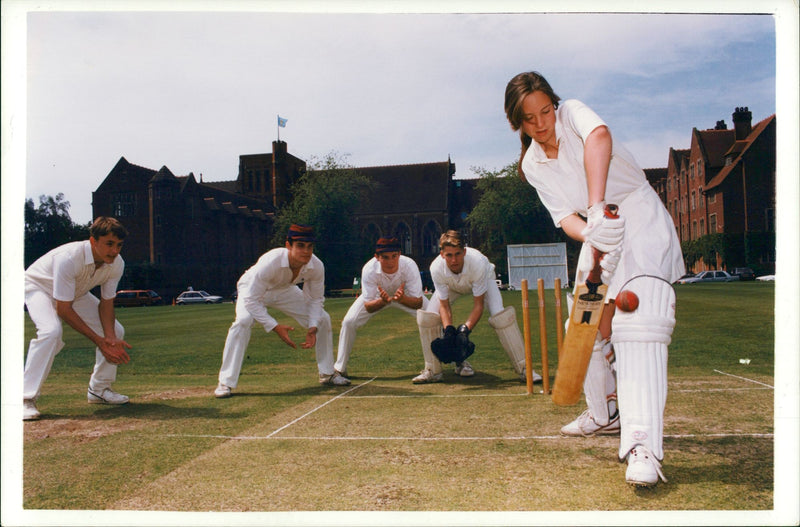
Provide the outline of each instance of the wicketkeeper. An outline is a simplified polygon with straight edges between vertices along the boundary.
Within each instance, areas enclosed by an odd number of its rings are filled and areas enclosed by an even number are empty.
[[[293,224],[288,230],[285,247],[272,249],[260,257],[256,263],[242,275],[237,285],[236,317],[228,332],[223,353],[222,365],[219,374],[219,383],[214,393],[217,398],[231,397],[231,389],[236,388],[246,350],[250,339],[252,325],[257,322],[269,333],[274,333],[284,342],[293,348],[297,347],[288,333],[295,328],[277,322],[267,311],[267,307],[278,309],[307,329],[305,340],[300,346],[304,349],[315,348],[320,384],[347,385],[351,382],[334,370],[331,320],[324,308],[324,265],[318,257],[313,254],[315,235],[313,228],[306,225]]]
[[[119,254],[128,232],[114,217],[98,217],[90,227],[90,238],[86,241],[68,243],[52,250],[35,261],[25,272],[25,302],[30,316],[36,327],[37,337],[30,342],[24,373],[23,402],[23,420],[38,420],[41,415],[36,406],[36,401],[56,355],[64,346],[62,320],[96,344],[95,365],[89,383],[87,395],[88,402],[117,405],[128,403],[129,398],[113,391],[110,386],[116,379],[117,365],[129,362],[130,358],[126,350],[130,345],[123,340],[125,328],[115,319],[114,302],[117,285],[124,271],[124,261]],[[95,286],[100,286],[100,300],[90,293]]]
[[[505,112],[513,130],[519,131],[522,147],[519,165],[520,176],[532,185],[557,226],[573,239],[583,242],[575,284],[583,283],[593,261],[591,253],[593,247],[606,254],[601,261],[603,280],[608,286],[607,302],[624,289],[634,292],[639,298],[638,308],[630,312],[615,311],[613,302],[605,306],[584,384],[588,410],[561,430],[566,435],[591,435],[602,433],[621,433],[618,457],[627,461],[626,481],[637,486],[651,486],[664,479],[660,462],[663,458],[663,418],[667,389],[667,349],[675,323],[675,294],[670,284],[684,274],[684,266],[680,246],[671,217],[634,158],[619,142],[613,140],[606,123],[586,105],[574,99],[561,102],[545,79],[535,71],[516,75],[506,86]],[[604,216],[605,201],[619,205],[618,219]]]
[[[377,240],[374,257],[363,266],[361,276],[362,291],[348,310],[343,320],[339,337],[335,370],[344,377],[348,377],[347,366],[358,328],[362,327],[375,315],[386,308],[397,308],[415,316],[417,309],[427,307],[428,299],[424,296],[420,273],[417,264],[410,258],[401,254],[401,246],[399,240],[393,237],[383,237]]]
[[[465,247],[459,231],[449,230],[440,237],[440,255],[431,263],[430,270],[435,290],[426,309],[417,310],[417,319],[425,365],[421,373],[413,379],[414,384],[440,382],[443,378],[442,363],[455,363],[455,373],[463,377],[474,376],[474,371],[467,359],[474,351],[474,345],[468,337],[479,321],[486,306],[489,311],[488,325],[494,328],[500,341],[521,381],[526,382],[525,373],[526,369],[523,338],[518,326],[513,306],[503,308],[502,297],[495,281],[495,266],[477,249]],[[473,307],[466,321],[456,327],[451,310],[451,303],[461,296],[471,293],[473,300]],[[542,377],[533,371],[534,382],[541,382]]]

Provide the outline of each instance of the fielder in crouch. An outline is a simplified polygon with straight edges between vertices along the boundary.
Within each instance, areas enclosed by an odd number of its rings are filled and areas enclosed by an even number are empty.
[[[113,217],[98,217],[90,227],[90,239],[85,241],[67,243],[50,251],[31,264],[25,273],[25,302],[29,314],[37,329],[37,338],[31,340],[24,370],[23,405],[23,420],[37,420],[41,415],[36,405],[42,386],[50,371],[54,358],[64,346],[62,320],[93,342],[96,346],[94,369],[89,382],[87,397],[89,403],[118,405],[128,403],[130,398],[112,391],[111,386],[116,379],[117,364],[129,362],[130,358],[126,350],[130,345],[123,340],[124,328],[115,318],[113,301],[116,295],[116,288],[124,269],[124,262],[119,254],[128,231]],[[100,286],[100,300],[88,292],[96,286]]]
[[[228,332],[223,352],[222,364],[219,374],[219,383],[214,393],[217,398],[230,397],[232,389],[237,386],[243,360],[250,338],[252,325],[257,321],[268,333],[273,331],[283,342],[294,348],[298,347],[288,333],[295,328],[277,322],[267,311],[267,307],[275,308],[290,316],[307,329],[305,340],[300,346],[304,349],[315,348],[320,383],[331,385],[349,385],[350,381],[334,371],[331,319],[324,309],[324,264],[313,253],[315,238],[313,227],[293,224],[288,231],[285,247],[272,249],[260,257],[256,263],[242,275],[237,285],[236,317]]]
[[[374,258],[369,260],[363,267],[361,275],[362,293],[353,303],[344,317],[339,337],[335,370],[340,375],[347,377],[347,366],[358,328],[362,327],[376,314],[385,308],[398,308],[414,316],[417,309],[427,307],[428,300],[423,294],[422,282],[418,266],[412,259],[402,254],[399,239],[382,237],[377,241]]]
[[[606,303],[584,384],[588,410],[562,429],[563,434],[572,436],[620,433],[619,460],[627,460],[626,481],[635,486],[652,486],[664,478],[660,462],[663,458],[663,418],[667,389],[667,349],[675,323],[675,296],[671,284],[685,272],[682,255],[672,219],[631,154],[613,140],[608,127],[590,108],[575,99],[561,102],[545,79],[535,71],[516,75],[507,85],[505,96],[505,112],[513,130],[519,131],[522,147],[519,165],[520,176],[534,186],[556,225],[573,239],[583,242],[575,284],[583,283],[592,264],[592,246],[607,254],[601,260],[604,281],[608,286],[607,302],[624,289],[632,291],[639,297],[639,308],[631,312],[615,312],[613,303]],[[619,205],[619,219],[606,218],[603,213],[606,201]]]
[[[417,319],[425,365],[421,373],[412,380],[417,384],[443,381],[442,365],[431,348],[431,343],[442,335],[444,329],[445,336],[454,333],[457,340],[468,341],[468,337],[479,321],[486,306],[489,311],[488,323],[496,332],[500,341],[521,381],[525,382],[525,369],[524,341],[518,326],[513,306],[503,308],[502,297],[495,281],[495,267],[479,250],[464,245],[460,232],[449,230],[440,237],[440,256],[431,263],[430,270],[435,289],[426,309],[417,310]],[[455,328],[450,304],[460,297],[470,293],[473,299],[473,307],[466,321]],[[463,377],[475,375],[470,363],[464,360],[455,364],[455,373]],[[533,371],[534,382],[541,382],[542,377]]]

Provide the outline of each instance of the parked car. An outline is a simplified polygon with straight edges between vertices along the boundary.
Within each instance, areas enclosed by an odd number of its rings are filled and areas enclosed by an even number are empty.
[[[715,270],[711,270],[707,271],[703,271],[692,277],[678,279],[677,283],[682,284],[700,283],[721,282],[729,282],[738,280],[738,276],[733,276],[725,271]]]
[[[740,281],[746,281],[755,280],[755,276],[754,272],[751,268],[747,267],[738,267],[734,268],[731,274],[735,276],[738,276]]]
[[[121,290],[116,292],[116,296],[114,299],[114,307],[123,307],[146,306],[159,305],[163,303],[162,297],[152,290]]]
[[[756,278],[756,280],[761,281],[775,281],[775,276],[774,274],[772,275],[764,275]]]
[[[205,291],[199,290],[201,291],[187,291],[183,292],[177,297],[176,302],[177,305],[200,303],[212,304],[213,303],[221,303],[223,300],[221,296],[211,295]]]

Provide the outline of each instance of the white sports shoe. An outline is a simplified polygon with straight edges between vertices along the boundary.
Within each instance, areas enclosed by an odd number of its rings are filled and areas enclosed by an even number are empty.
[[[214,392],[214,396],[217,398],[226,398],[231,397],[232,393],[230,387],[220,382]]]
[[[25,399],[23,402],[23,421],[38,420],[41,416],[41,414],[36,407],[35,400],[31,399]]]
[[[455,370],[455,374],[459,375],[462,377],[468,377],[473,376],[475,372],[469,363],[466,360],[460,363],[456,363]]]
[[[588,408],[572,422],[562,427],[560,431],[562,435],[574,437],[588,437],[596,435],[617,435],[620,433],[619,412],[614,416],[607,425],[601,425],[596,422],[591,415]]]
[[[541,383],[544,381],[543,380],[542,376],[533,370],[532,371],[532,382],[535,383]],[[520,375],[520,382],[525,383],[527,383],[527,379],[526,372],[522,372]]]
[[[90,404],[104,404],[121,405],[129,402],[129,397],[115,392],[109,388],[105,388],[101,394],[94,393],[90,389],[87,393],[87,399]]]
[[[440,382],[443,380],[443,373],[433,374],[431,370],[426,368],[418,375],[411,380],[415,384],[420,384]]]
[[[332,375],[320,374],[319,379],[320,384],[328,385],[341,386],[346,386],[351,384],[351,381],[335,370]]]
[[[651,487],[658,483],[659,478],[665,482],[668,482],[661,469],[661,465],[649,449],[641,445],[636,445],[629,453],[627,457],[628,467],[626,471],[626,480],[629,484],[640,487]]]

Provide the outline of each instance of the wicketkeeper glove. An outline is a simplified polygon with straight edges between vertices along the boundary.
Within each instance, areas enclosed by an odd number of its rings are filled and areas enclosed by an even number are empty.
[[[581,233],[584,237],[585,241],[602,252],[607,253],[612,251],[620,246],[623,240],[625,225],[625,220],[620,216],[613,218],[607,217],[604,212],[606,205],[605,201],[600,201],[589,208],[587,216],[587,224]]]
[[[465,325],[461,325],[458,330],[453,326],[446,326],[443,337],[435,339],[431,344],[431,350],[442,363],[449,363],[454,362],[458,363],[462,362],[474,352],[474,343],[470,342],[468,336],[470,331]]]
[[[460,358],[455,362],[461,362],[474,353],[475,345],[468,338],[471,331],[464,323],[458,327],[455,339],[456,343],[456,349],[460,355]]]

